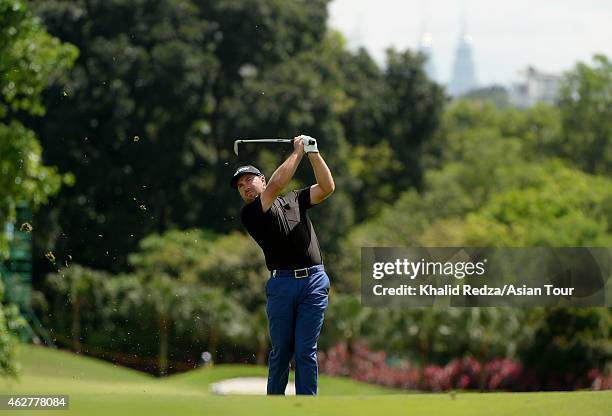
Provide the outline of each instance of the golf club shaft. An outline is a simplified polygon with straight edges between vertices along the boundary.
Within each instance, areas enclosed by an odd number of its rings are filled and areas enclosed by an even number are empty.
[[[286,143],[290,143],[294,140],[290,139],[280,139],[276,138],[278,139],[239,139],[234,141],[234,152],[237,156],[238,154],[238,145],[241,143],[279,143],[277,142]]]
[[[288,143],[294,141],[291,139],[238,139],[237,142],[241,143],[260,142],[284,142]]]

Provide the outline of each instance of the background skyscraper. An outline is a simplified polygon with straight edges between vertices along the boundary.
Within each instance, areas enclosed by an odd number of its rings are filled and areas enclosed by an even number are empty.
[[[462,21],[462,27],[460,36],[455,55],[455,57],[449,89],[449,94],[455,97],[460,96],[478,87],[476,79],[475,68],[473,57],[472,44],[472,38],[467,32],[465,15],[464,11]]]

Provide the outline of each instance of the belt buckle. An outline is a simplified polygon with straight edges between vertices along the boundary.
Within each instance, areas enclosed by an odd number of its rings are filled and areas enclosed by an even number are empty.
[[[298,269],[294,270],[294,277],[297,278],[303,278],[308,277],[309,273],[308,272],[308,268],[304,268],[302,269]]]

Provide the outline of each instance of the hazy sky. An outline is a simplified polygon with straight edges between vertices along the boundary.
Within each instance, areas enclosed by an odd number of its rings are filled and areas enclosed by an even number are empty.
[[[456,47],[461,28],[462,8],[466,11],[467,30],[472,36],[477,79],[480,85],[495,83],[506,84],[517,78],[517,71],[529,65],[548,72],[562,72],[571,68],[576,61],[589,61],[594,53],[602,53],[612,58],[612,0],[504,0],[333,0],[330,6],[330,25],[341,31],[349,41],[349,46],[361,45],[366,47],[379,63],[384,62],[384,50],[392,45],[399,49],[416,49],[421,28],[425,19],[427,28],[433,37],[433,56],[437,81],[445,83],[449,80]]]

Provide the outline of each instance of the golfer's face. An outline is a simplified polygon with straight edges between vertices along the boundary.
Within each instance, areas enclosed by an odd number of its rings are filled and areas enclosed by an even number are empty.
[[[261,176],[249,173],[240,177],[237,183],[237,188],[240,195],[245,202],[252,202],[258,195],[262,193],[265,187],[265,179]]]

